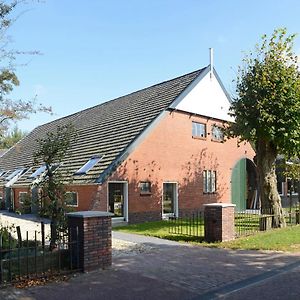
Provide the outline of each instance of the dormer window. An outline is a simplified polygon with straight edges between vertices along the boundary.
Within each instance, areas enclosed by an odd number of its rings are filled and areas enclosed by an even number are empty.
[[[82,175],[86,174],[89,170],[93,168],[95,164],[96,164],[104,157],[102,156],[93,156],[90,160],[85,163],[81,168],[74,173],[74,175]]]
[[[192,137],[195,138],[200,138],[205,139],[206,137],[206,124],[196,122],[192,122]]]

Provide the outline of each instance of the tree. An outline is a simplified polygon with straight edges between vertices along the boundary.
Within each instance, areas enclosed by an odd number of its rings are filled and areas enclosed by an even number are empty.
[[[13,0],[15,1],[0,1],[0,137],[8,129],[11,120],[15,121],[23,119],[28,117],[30,113],[45,112],[51,112],[51,108],[36,103],[35,100],[15,100],[10,98],[9,95],[15,87],[19,85],[19,81],[15,71],[15,61],[17,56],[21,54],[36,54],[36,51],[25,52],[12,50],[8,48],[10,40],[7,34],[7,30],[16,19],[12,16],[16,9],[23,1]]]
[[[20,140],[27,135],[27,133],[18,128],[17,124],[12,130],[7,133],[3,134],[5,135],[0,140],[0,149],[8,149],[12,147],[14,145]]]
[[[58,237],[58,233],[64,225],[65,217],[65,192],[64,183],[59,168],[62,162],[66,157],[71,144],[77,136],[73,125],[68,124],[66,125],[57,127],[56,131],[47,132],[44,138],[39,139],[37,149],[34,153],[34,160],[36,164],[44,163],[46,170],[42,180],[40,181],[38,185],[41,189],[41,193],[44,212],[46,212],[52,223],[51,230],[51,235],[50,248],[51,250],[55,248]]]
[[[298,156],[300,149],[300,76],[297,63],[297,57],[292,51],[295,35],[288,35],[286,29],[276,29],[269,39],[265,34],[260,44],[256,45],[255,51],[246,55],[243,61],[244,65],[239,67],[236,83],[236,95],[230,109],[232,115],[236,121],[228,126],[227,133],[228,137],[239,137],[240,141],[247,141],[252,144],[256,152],[255,161],[258,169],[261,203],[263,209],[272,209],[275,216],[274,221],[276,227],[283,227],[285,224],[280,197],[277,190],[277,183],[275,171],[275,161],[278,154],[283,154],[287,157]]]

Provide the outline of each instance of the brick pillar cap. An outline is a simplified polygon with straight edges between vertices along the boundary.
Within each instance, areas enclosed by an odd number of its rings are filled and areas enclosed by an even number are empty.
[[[211,203],[209,204],[205,204],[202,206],[209,207],[222,207],[224,208],[229,207],[233,207],[237,206],[235,204],[227,203]]]
[[[70,217],[86,218],[101,217],[110,217],[114,215],[113,213],[102,211],[78,211],[80,212],[75,212],[67,213],[67,216]]]

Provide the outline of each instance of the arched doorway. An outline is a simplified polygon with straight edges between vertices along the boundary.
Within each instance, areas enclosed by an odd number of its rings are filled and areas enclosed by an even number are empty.
[[[258,195],[257,185],[257,172],[255,164],[250,160],[246,158],[242,158],[237,162],[232,170],[231,181],[231,202],[236,205],[236,211],[242,211],[248,209],[256,210],[260,208],[260,203]]]

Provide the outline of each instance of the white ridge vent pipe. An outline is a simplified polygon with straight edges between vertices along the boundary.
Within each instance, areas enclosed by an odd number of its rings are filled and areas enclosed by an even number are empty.
[[[214,66],[213,65],[214,61],[213,61],[214,59],[213,54],[214,56],[214,52],[213,48],[209,48],[210,58],[210,77],[212,80],[213,76],[213,70]]]

